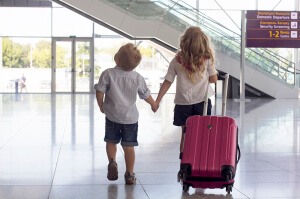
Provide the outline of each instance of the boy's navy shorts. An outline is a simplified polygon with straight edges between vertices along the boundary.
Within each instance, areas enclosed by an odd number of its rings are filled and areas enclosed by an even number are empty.
[[[111,121],[107,118],[106,119],[105,132],[105,136],[104,141],[118,144],[121,140],[121,145],[124,146],[138,146],[137,138],[138,130],[138,122],[133,124],[121,124]]]
[[[204,101],[199,103],[191,105],[175,105],[174,114],[174,118],[173,125],[178,126],[185,126],[187,118],[194,115],[203,115]],[[211,110],[212,108],[211,101],[209,98],[208,101],[207,115],[211,115]]]

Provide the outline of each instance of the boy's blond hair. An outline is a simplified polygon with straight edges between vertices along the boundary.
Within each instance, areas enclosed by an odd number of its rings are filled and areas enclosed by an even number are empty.
[[[214,65],[214,50],[209,38],[199,27],[189,27],[185,32],[183,36],[180,39],[180,52],[176,55],[180,56],[181,60],[185,63],[180,65],[185,65],[185,70],[190,79],[194,82],[195,82],[195,76],[198,72],[198,74],[200,78],[204,77],[202,75],[205,69],[205,62],[206,60],[210,60],[211,64]]]
[[[141,60],[142,57],[140,51],[131,43],[127,43],[127,44],[122,46],[119,50],[117,54],[118,59],[119,57],[120,63],[120,67],[127,71],[131,71],[135,69],[139,64]]]

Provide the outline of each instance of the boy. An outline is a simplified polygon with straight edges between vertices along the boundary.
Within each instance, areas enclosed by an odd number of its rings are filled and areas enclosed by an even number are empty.
[[[137,138],[138,126],[138,120],[139,114],[136,105],[136,97],[137,95],[151,105],[153,112],[157,112],[158,106],[150,95],[150,91],[147,87],[144,78],[138,73],[133,70],[137,67],[141,60],[141,53],[133,44],[129,43],[120,48],[118,52],[115,54],[114,59],[116,64],[115,68],[108,69],[102,72],[98,84],[95,84],[97,102],[100,108],[100,111],[106,115],[105,138],[107,155],[109,161],[107,178],[110,180],[118,180],[118,170],[116,160],[117,144],[121,141],[125,156],[126,170],[124,176],[126,184],[135,184],[136,180],[135,175],[133,172],[135,159],[135,155],[134,146],[138,146]],[[105,99],[103,103],[104,93],[105,95]]]

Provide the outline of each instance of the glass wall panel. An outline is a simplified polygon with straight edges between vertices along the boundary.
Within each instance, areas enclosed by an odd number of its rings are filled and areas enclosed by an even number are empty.
[[[144,78],[146,82],[147,85],[151,91],[151,93],[158,93],[161,86],[164,80],[164,76],[166,75],[168,68],[169,64],[173,58],[174,56],[173,54],[162,48],[156,49],[151,43],[146,41],[142,41],[138,47],[142,55],[142,59],[140,64],[136,69],[136,71],[140,73]],[[174,82],[168,91],[168,93],[175,93],[176,85],[175,80]]]
[[[102,72],[107,69],[115,66],[114,57],[115,53],[117,53],[117,52],[121,46],[129,42],[131,42],[130,41],[124,38],[96,38],[94,42],[95,51],[94,60],[94,67],[95,65],[94,74],[94,82],[97,83]]]
[[[52,2],[52,6],[54,9],[54,7],[58,8],[62,8],[64,6],[61,6],[61,5],[54,2]]]
[[[78,41],[76,41],[76,48],[75,46],[76,54],[76,59],[75,63],[76,63],[75,69],[76,73],[76,92],[89,92],[90,90],[90,74],[91,70],[90,65],[90,42]]]
[[[200,0],[199,1],[199,8],[200,10],[205,9],[219,9],[219,8],[218,4],[214,1]],[[195,5],[196,8],[196,0],[194,5]],[[191,3],[190,5],[192,5]]]
[[[296,10],[295,9],[295,2],[290,0],[281,0],[279,4],[276,6],[275,10],[290,11]]]
[[[93,26],[93,22],[90,20],[86,18],[81,16],[74,12],[68,9],[64,8],[53,8],[52,35],[54,37],[68,37],[72,36],[81,37],[92,37]]]
[[[110,30],[109,29],[97,24],[95,24],[95,34],[100,35],[120,35]]]
[[[1,37],[1,46],[0,50],[1,55],[0,74],[0,92],[9,93],[15,93],[24,92],[23,88],[26,86],[25,92],[35,93],[49,93],[51,90],[51,39],[43,38],[19,38]],[[22,79],[23,74],[26,79],[25,85],[23,84],[21,79]]]
[[[20,36],[25,37],[23,36],[38,37],[51,37],[51,8],[20,8],[0,7],[0,36]]]
[[[224,11],[220,10],[204,10],[200,12],[202,12],[206,15],[217,21],[222,21],[222,25],[226,27],[232,31],[236,33],[240,34],[241,30],[240,31],[241,23],[241,11],[228,11],[225,13]],[[230,17],[227,16],[229,15]]]
[[[244,1],[238,0],[223,0],[221,1],[219,0],[218,3],[221,6],[218,6],[218,9],[231,10],[254,10],[255,8],[255,6],[256,0],[248,0]]]
[[[191,0],[187,1],[184,1],[184,3],[189,5],[193,7],[196,7],[197,1],[198,0]],[[199,0],[199,4],[201,1],[202,0]],[[154,2],[155,2],[155,1],[154,0]]]
[[[55,73],[56,79],[56,83],[55,88],[56,86],[56,92],[71,92],[72,84],[72,75],[73,71],[72,66],[72,42],[70,41],[57,41],[56,44],[56,56],[55,54],[56,60]]]
[[[290,11],[295,10],[295,4],[294,0],[283,0],[279,1],[269,0],[258,0],[258,10],[283,10]]]

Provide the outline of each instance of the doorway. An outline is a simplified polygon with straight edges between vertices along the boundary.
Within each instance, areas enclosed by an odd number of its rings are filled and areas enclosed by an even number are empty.
[[[92,75],[93,67],[93,51],[92,38],[52,38],[52,83],[51,87],[52,93],[92,93],[93,77],[93,73]]]

